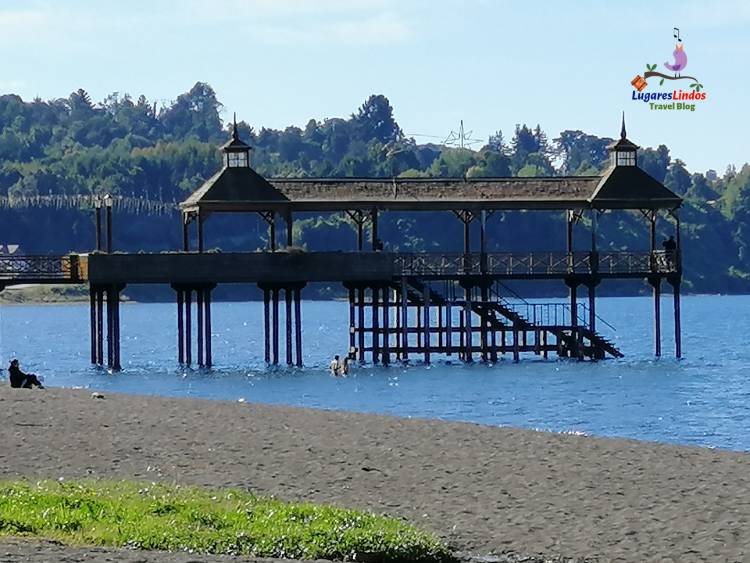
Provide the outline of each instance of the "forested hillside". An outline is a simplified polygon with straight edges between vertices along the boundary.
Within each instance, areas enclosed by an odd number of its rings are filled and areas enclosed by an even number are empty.
[[[92,243],[92,214],[88,211],[45,206],[16,208],[11,204],[21,196],[104,193],[169,202],[181,201],[221,165],[217,147],[227,139],[228,122],[221,120],[222,107],[210,85],[200,83],[162,108],[144,98],[115,93],[96,103],[82,89],[63,99],[25,101],[13,94],[0,96],[0,244],[17,243],[29,254],[91,249]],[[349,117],[310,121],[302,128],[291,126],[283,130],[256,128],[242,120],[239,124],[241,137],[254,147],[253,166],[264,176],[358,176],[451,177],[566,175],[596,174],[607,164],[609,139],[569,130],[550,138],[539,126],[519,125],[506,135],[498,130],[479,151],[419,143],[403,134],[386,97],[374,94]],[[640,150],[639,166],[687,200],[682,212],[687,290],[697,292],[744,292],[750,290],[750,165],[722,172],[691,173],[664,145]],[[381,235],[390,249],[456,250],[461,247],[461,226],[450,214],[428,214],[418,217],[386,213]],[[490,220],[490,249],[558,249],[564,247],[564,226],[560,213],[498,213]],[[129,214],[116,217],[116,247],[121,250],[159,250],[179,248],[179,222],[176,216]],[[206,224],[210,247],[251,250],[265,246],[266,229],[258,218],[213,218]],[[352,226],[339,216],[303,217],[297,226],[298,242],[314,249],[340,248],[354,239]],[[601,218],[601,239],[615,249],[646,249],[647,225],[639,214],[622,212]],[[659,230],[665,235],[671,227],[664,218]],[[582,225],[581,241],[587,240]]]

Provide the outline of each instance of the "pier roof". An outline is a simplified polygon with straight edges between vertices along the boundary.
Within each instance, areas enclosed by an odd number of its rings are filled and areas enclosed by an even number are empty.
[[[535,209],[557,210],[590,208],[605,209],[675,209],[681,205],[682,199],[636,165],[635,153],[638,147],[627,139],[623,116],[621,139],[608,148],[613,154],[613,165],[598,176],[461,178],[265,178],[250,168],[250,147],[239,139],[235,122],[232,138],[222,149],[226,154],[235,150],[245,153],[245,158],[225,158],[223,167],[180,205],[184,213],[276,211],[284,213],[295,211],[316,211],[331,212],[372,208],[401,211]]]
[[[493,178],[274,178],[267,180],[249,168],[229,168],[225,167],[181,204],[183,211],[238,212],[273,210],[313,211],[336,211],[375,207],[390,210],[502,209],[566,209],[575,208],[626,209],[675,208],[680,206],[682,199],[637,167],[612,167],[601,176],[522,178],[515,177]]]

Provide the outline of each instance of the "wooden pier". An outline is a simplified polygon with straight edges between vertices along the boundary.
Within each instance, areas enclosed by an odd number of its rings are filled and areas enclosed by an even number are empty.
[[[504,355],[518,362],[522,354],[597,359],[622,356],[622,352],[596,330],[605,321],[596,314],[596,292],[601,283],[613,279],[644,279],[652,286],[654,299],[654,354],[661,355],[661,289],[664,281],[672,287],[676,356],[681,357],[680,285],[682,274],[679,214],[682,199],[637,167],[637,147],[626,138],[624,123],[620,139],[610,147],[613,163],[600,177],[415,179],[383,178],[265,179],[251,168],[251,148],[239,139],[235,128],[232,139],[222,147],[225,157],[224,167],[181,204],[183,249],[157,254],[112,253],[111,212],[107,213],[107,237],[101,235],[100,209],[96,207],[97,251],[82,255],[0,257],[0,288],[17,283],[88,283],[90,287],[91,363],[121,369],[119,297],[128,283],[168,284],[174,289],[177,308],[176,360],[180,363],[212,367],[211,320],[212,290],[220,283],[256,283],[263,293],[264,360],[269,364],[303,365],[302,292],[308,283],[325,281],[342,284],[349,297],[349,356],[357,361],[387,364],[417,360],[428,363],[438,356],[465,361],[495,362]],[[463,224],[463,253],[408,253],[387,251],[378,235],[379,215],[389,211],[446,211]],[[564,251],[488,253],[487,244],[493,233],[491,215],[498,211],[557,210],[565,217]],[[236,253],[204,252],[206,221],[215,213],[258,213],[269,226],[269,246],[266,251]],[[302,212],[341,212],[353,222],[357,236],[356,248],[334,252],[305,251],[294,247],[294,214]],[[597,217],[610,210],[631,210],[643,216],[651,247],[643,251],[605,251],[598,249]],[[506,281],[556,280],[568,287],[568,301],[551,303],[529,302],[508,288]],[[674,222],[674,237],[661,249],[657,248],[657,219],[661,216]],[[574,248],[574,232],[583,228],[591,233],[590,248]],[[473,222],[479,223],[479,241],[469,239]],[[277,227],[284,227],[286,245],[278,246]]]

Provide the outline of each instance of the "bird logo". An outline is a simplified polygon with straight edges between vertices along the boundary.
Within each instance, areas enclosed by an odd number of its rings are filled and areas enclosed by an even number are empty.
[[[659,86],[663,86],[665,81],[674,81],[689,80],[691,89],[695,92],[700,92],[704,87],[696,77],[682,74],[687,65],[688,59],[680,34],[680,29],[675,27],[673,37],[677,40],[673,54],[673,63],[665,62],[663,66],[674,74],[669,74],[657,71],[657,64],[646,64],[646,69],[643,75],[637,74],[630,83],[639,94],[643,92],[648,85],[647,80],[652,78],[659,79]]]
[[[684,46],[679,37],[679,29],[675,28],[678,41],[673,52],[674,64],[670,64],[669,62],[665,62],[664,65],[667,69],[675,73],[675,77],[679,77],[681,72],[686,68],[688,59],[684,50]]]

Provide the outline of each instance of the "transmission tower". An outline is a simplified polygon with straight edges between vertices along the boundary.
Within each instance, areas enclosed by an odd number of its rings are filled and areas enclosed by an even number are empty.
[[[483,140],[474,138],[472,136],[474,130],[466,131],[465,132],[463,119],[461,120],[459,130],[450,132],[443,142],[444,145],[463,149],[466,148],[470,149],[473,144],[484,142]]]

